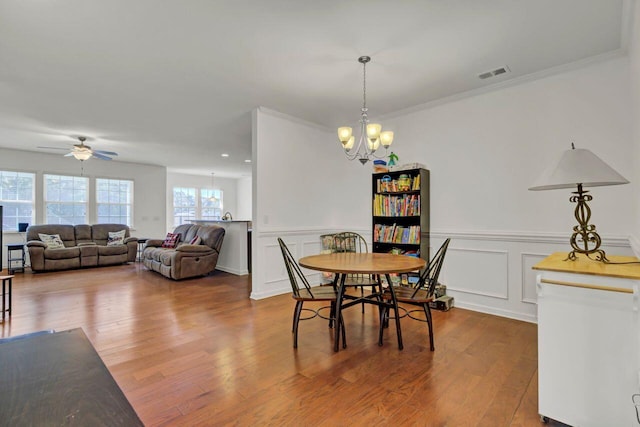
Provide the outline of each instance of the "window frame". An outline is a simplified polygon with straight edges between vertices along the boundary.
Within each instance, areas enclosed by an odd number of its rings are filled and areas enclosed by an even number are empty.
[[[133,227],[134,213],[134,199],[135,185],[134,180],[130,179],[106,177],[95,177],[94,180],[95,188],[93,198],[95,205],[95,223],[110,223],[125,224],[131,228]],[[108,185],[125,183],[129,184],[129,188],[123,192],[128,195],[128,199],[124,204],[120,201],[116,202],[100,202],[99,199],[101,191],[100,186],[100,181],[107,181]],[[110,211],[112,206],[124,207],[127,213],[124,217],[124,221],[122,215],[106,215],[110,219],[106,222],[101,222],[100,207],[101,205],[109,206]],[[111,218],[116,218],[115,223]],[[117,193],[122,194],[121,190]],[[111,188],[107,191],[111,192]]]
[[[223,190],[219,188],[187,186],[176,185],[172,187],[172,206],[173,226],[176,227],[189,221],[194,220],[221,220],[223,208]],[[194,200],[194,204],[176,204],[176,190],[185,190],[194,191],[191,196]],[[203,198],[208,198],[212,191],[216,195],[219,200],[219,207],[212,207],[206,206],[203,202]],[[178,209],[193,210],[193,215],[176,215]],[[203,212],[208,209],[213,209],[218,211],[219,215],[211,215],[203,216]]]
[[[84,224],[89,224],[90,202],[90,190],[91,180],[89,177],[65,174],[43,173],[42,177],[43,193],[42,197],[43,201],[43,218],[45,224],[69,224],[73,225]],[[76,180],[85,182],[84,201],[75,201],[76,198],[75,187],[72,201],[51,201],[48,199],[49,185],[47,181],[49,177],[53,177],[72,178],[75,186]],[[70,217],[68,216],[58,215],[58,218],[70,218],[74,219],[69,222],[52,222],[49,217],[49,205],[56,206],[70,205],[73,206],[73,215]],[[84,219],[80,222],[75,222],[75,219],[80,218],[76,214],[76,208],[84,206]]]
[[[3,213],[2,224],[0,224],[0,232],[18,232],[18,224],[24,222],[30,224],[34,224],[36,219],[36,196],[37,174],[33,172],[18,170],[2,169],[0,172],[0,181],[2,181],[5,174],[15,174],[16,179],[21,176],[31,178],[31,196],[30,200],[20,200],[20,187],[15,187],[16,199],[5,199],[0,183],[0,203],[3,207]],[[31,209],[31,213],[29,218],[24,217],[16,213],[16,215],[8,215],[8,209],[12,204],[18,206],[22,205],[23,206],[29,205]],[[11,228],[5,226],[7,218],[15,218],[15,227]]]

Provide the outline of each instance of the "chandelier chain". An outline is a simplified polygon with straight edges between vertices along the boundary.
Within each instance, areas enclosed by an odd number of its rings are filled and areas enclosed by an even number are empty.
[[[366,105],[366,62],[363,62],[363,111],[365,111],[367,110]]]

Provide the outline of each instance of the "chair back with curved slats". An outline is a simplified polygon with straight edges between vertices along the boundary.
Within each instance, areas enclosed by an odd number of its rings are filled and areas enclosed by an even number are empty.
[[[302,272],[298,264],[291,254],[288,248],[282,239],[277,239],[281,249],[285,264],[292,288],[293,295],[296,297],[300,297],[299,288],[300,290],[299,280],[313,298],[310,284]]]
[[[444,260],[445,255],[451,238],[447,238],[443,243],[429,263],[427,267],[421,275],[419,280],[415,286],[415,290],[412,296],[412,298],[421,290],[426,290],[428,296],[433,296],[438,279]]]
[[[354,232],[342,232],[334,235],[333,238],[334,243],[333,245],[335,252],[347,252],[364,253],[368,252],[368,246],[365,239],[359,234]]]
[[[353,232],[341,232],[333,235],[333,247],[335,252],[343,252],[364,253],[368,253],[368,246],[366,241],[360,234]],[[351,273],[347,276],[357,283],[367,282],[373,280],[370,274]]]

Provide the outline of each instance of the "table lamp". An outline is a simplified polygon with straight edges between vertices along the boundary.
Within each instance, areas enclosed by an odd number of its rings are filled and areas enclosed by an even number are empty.
[[[588,257],[594,253],[595,261],[609,262],[604,250],[600,249],[601,239],[596,230],[595,225],[590,224],[591,210],[587,203],[594,198],[582,187],[593,187],[626,184],[630,182],[622,176],[589,150],[585,149],[576,149],[572,142],[571,149],[565,151],[557,162],[547,169],[543,173],[529,190],[534,191],[571,188],[578,187],[570,198],[570,202],[577,203],[574,214],[578,224],[573,227],[573,233],[570,239],[570,243],[573,250],[568,254],[567,260],[575,260],[578,253],[584,254]]]

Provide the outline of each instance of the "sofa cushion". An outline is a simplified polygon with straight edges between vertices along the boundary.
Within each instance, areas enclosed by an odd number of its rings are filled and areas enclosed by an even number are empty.
[[[162,245],[163,248],[169,248],[171,249],[176,247],[180,238],[181,234],[179,233],[167,233],[166,237]]]
[[[108,232],[108,237],[107,246],[120,245],[124,244],[124,242],[126,230],[122,230],[114,232]]]
[[[83,243],[93,243],[92,236],[92,226],[85,224],[74,225],[75,239],[77,243],[73,246]]]
[[[45,259],[58,260],[68,259],[73,258],[79,258],[80,254],[80,249],[77,247],[69,247],[71,248],[53,249],[45,249],[44,254]]]
[[[38,235],[41,241],[45,243],[47,249],[60,249],[66,247],[58,234],[51,235],[47,234],[39,233]]]
[[[97,245],[98,250],[98,254],[99,256],[103,256],[118,255],[125,254],[129,251],[126,245],[119,245],[103,246]]]

